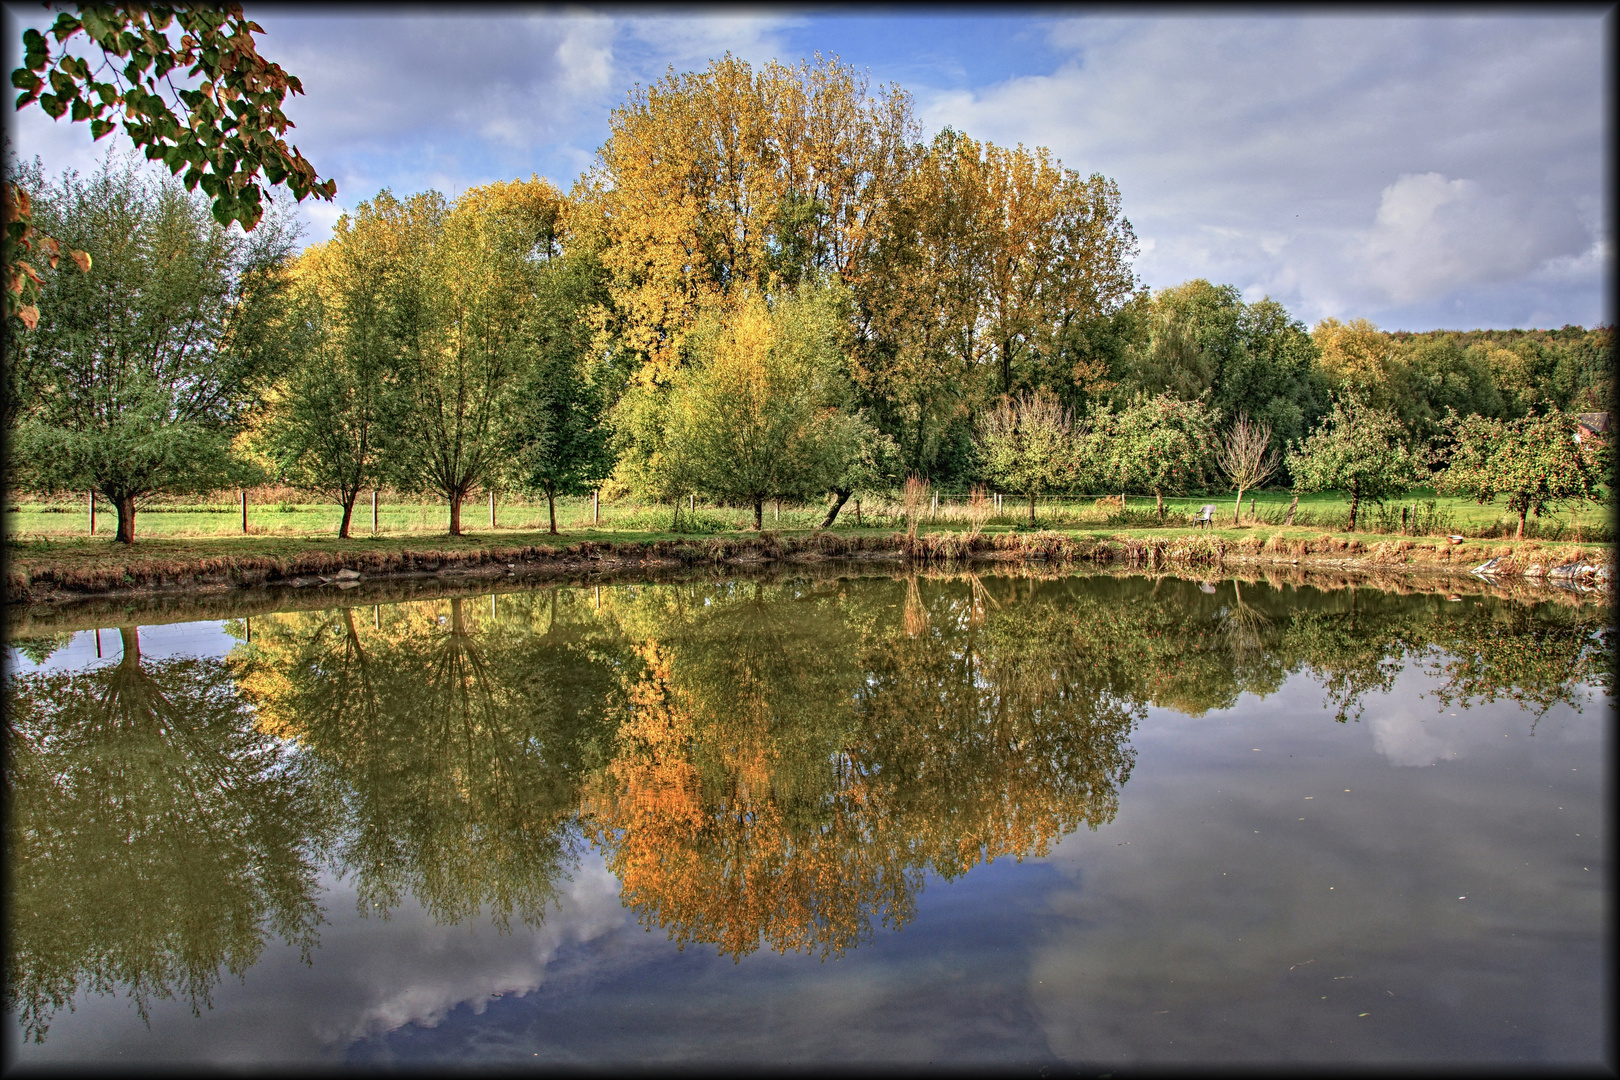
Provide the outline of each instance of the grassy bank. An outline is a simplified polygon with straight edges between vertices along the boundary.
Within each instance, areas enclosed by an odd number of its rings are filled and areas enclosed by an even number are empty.
[[[250,490],[246,535],[235,491],[204,498],[160,501],[137,513],[137,540],[335,537],[341,514],[337,506],[312,502],[291,489]],[[697,503],[691,509],[645,504],[630,500],[607,501],[594,509],[589,497],[558,500],[558,525],[570,539],[616,540],[715,535],[747,529],[752,523],[750,509]],[[1356,533],[1439,537],[1457,533],[1476,540],[1513,536],[1518,521],[1500,508],[1418,490],[1383,507],[1363,505]],[[1037,501],[1036,527],[1059,530],[1130,530],[1159,527],[1153,497],[1130,496],[1123,508],[1093,499],[1043,499]],[[24,542],[88,537],[89,521],[86,496],[46,498],[13,495],[5,506],[3,535]],[[446,536],[449,516],[444,504],[407,500],[386,490],[379,501],[375,534],[369,497],[356,507],[351,531],[360,539],[432,538]],[[485,541],[516,542],[544,531],[549,519],[545,502],[499,496],[492,527],[487,495],[463,504],[463,529]],[[1589,504],[1527,523],[1527,540],[1612,542],[1609,508]],[[866,500],[858,511],[852,499],[835,524],[837,533],[904,530],[903,507],[890,500]],[[1295,527],[1340,532],[1348,525],[1349,503],[1335,492],[1301,497],[1294,516]],[[1215,504],[1219,524],[1232,524],[1236,501],[1227,493],[1167,499],[1165,528],[1190,529],[1201,505]],[[769,503],[765,511],[765,527],[786,533],[809,532],[822,522],[824,506]],[[1281,526],[1293,496],[1276,490],[1245,498],[1240,524]],[[963,494],[944,493],[925,509],[923,528],[969,528],[970,514]],[[1007,496],[1000,511],[984,523],[988,531],[1028,528],[1028,503]],[[111,508],[98,503],[97,536],[111,535],[117,522]]]
[[[474,531],[462,537],[423,534],[365,535],[343,542],[334,537],[275,534],[199,537],[150,536],[129,547],[99,537],[15,538],[7,542],[7,597],[16,603],[86,595],[226,588],[282,583],[317,585],[346,568],[368,576],[474,573],[496,577],[557,570],[601,569],[791,559],[892,558],[937,565],[972,559],[1075,561],[1160,568],[1256,563],[1375,566],[1388,569],[1465,571],[1496,557],[1498,574],[1533,573],[1577,563],[1606,566],[1613,560],[1610,546],[1568,541],[1475,539],[1453,544],[1444,538],[1398,537],[1367,532],[1335,533],[1299,526],[1288,528],[1259,523],[1192,531],[1185,526],[1126,528],[1108,526],[1029,530],[999,524],[974,533],[940,522],[921,523],[914,538],[888,528],[713,533],[708,535],[647,531],[629,535],[579,528],[554,537],[540,530]]]

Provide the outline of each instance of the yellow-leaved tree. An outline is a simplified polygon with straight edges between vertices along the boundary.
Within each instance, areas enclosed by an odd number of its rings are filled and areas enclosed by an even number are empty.
[[[620,344],[646,359],[642,378],[653,383],[668,378],[679,362],[680,342],[706,313],[727,308],[743,288],[769,292],[777,282],[791,287],[813,269],[845,276],[856,273],[887,204],[915,127],[909,97],[893,86],[869,95],[867,81],[833,57],[788,67],[774,61],[758,69],[728,53],[701,72],[670,75],[635,94],[611,116],[611,135],[576,192],[580,230],[600,237]]]

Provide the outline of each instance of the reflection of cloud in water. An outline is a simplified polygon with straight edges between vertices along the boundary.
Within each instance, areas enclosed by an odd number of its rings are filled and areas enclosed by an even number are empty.
[[[1375,749],[1393,765],[1422,767],[1435,764],[1439,760],[1454,760],[1459,753],[1456,743],[1450,736],[1464,734],[1439,721],[1450,718],[1421,714],[1409,708],[1381,712],[1369,718]]]
[[[305,1026],[320,1045],[339,1045],[414,1023],[435,1026],[458,1005],[470,1003],[478,1014],[497,996],[528,994],[544,982],[547,964],[567,944],[591,941],[621,925],[626,917],[618,898],[619,884],[597,859],[589,857],[562,891],[562,906],[538,929],[501,936],[484,920],[457,927],[438,925],[413,901],[382,919],[359,919],[324,935],[318,966],[328,968],[322,1006],[309,1009]],[[341,885],[330,894],[334,906],[353,900],[350,891]]]
[[[329,922],[321,927],[321,945],[306,968],[295,949],[272,945],[243,981],[228,979],[215,991],[213,1006],[198,1021],[182,1003],[155,1001],[147,1029],[124,998],[80,993],[74,1004],[78,1022],[55,1025],[44,1045],[24,1047],[26,1064],[91,1060],[290,1063],[340,1059],[353,1041],[415,1023],[433,1027],[458,1006],[469,1004],[479,1013],[498,995],[523,995],[543,984],[554,956],[575,943],[597,942],[628,921],[618,897],[618,883],[595,856],[587,854],[542,926],[501,935],[485,918],[460,925],[438,925],[415,901],[407,901],[384,918],[356,916],[354,889],[345,882],[329,881],[321,902]]]

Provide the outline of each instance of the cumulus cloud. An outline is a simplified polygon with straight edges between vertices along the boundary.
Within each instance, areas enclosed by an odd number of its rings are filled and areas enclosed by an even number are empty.
[[[924,117],[935,127],[948,123],[999,141],[1049,145],[1069,166],[1117,178],[1138,235],[1156,241],[1139,261],[1139,273],[1157,287],[1200,275],[1273,294],[1309,320],[1329,314],[1430,318],[1471,286],[1520,279],[1552,265],[1579,276],[1565,292],[1565,321],[1598,321],[1608,262],[1580,259],[1608,234],[1603,219],[1605,31],[1597,17],[1270,18],[1073,19],[1054,23],[1049,40],[1067,56],[1056,70],[970,90],[920,91]]]

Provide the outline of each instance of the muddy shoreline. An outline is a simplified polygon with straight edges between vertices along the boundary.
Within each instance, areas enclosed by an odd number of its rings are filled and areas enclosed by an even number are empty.
[[[566,548],[483,549],[467,552],[405,552],[355,559],[318,551],[280,565],[164,566],[159,573],[69,584],[48,578],[11,584],[5,628],[6,639],[137,622],[143,625],[245,617],[277,611],[319,609],[566,587],[709,580],[833,580],[843,577],[924,575],[952,577],[965,573],[1057,576],[1075,573],[1242,579],[1325,589],[1358,588],[1585,604],[1609,602],[1610,569],[1590,561],[1554,566],[1515,563],[1504,555],[1479,563],[1399,558],[1425,549],[1396,550],[1383,544],[1357,550],[1341,540],[1337,551],[1254,551],[1197,537],[1089,542],[1054,534],[965,538],[943,538],[876,537],[828,545],[826,537],[723,539],[619,544],[585,542]]]

